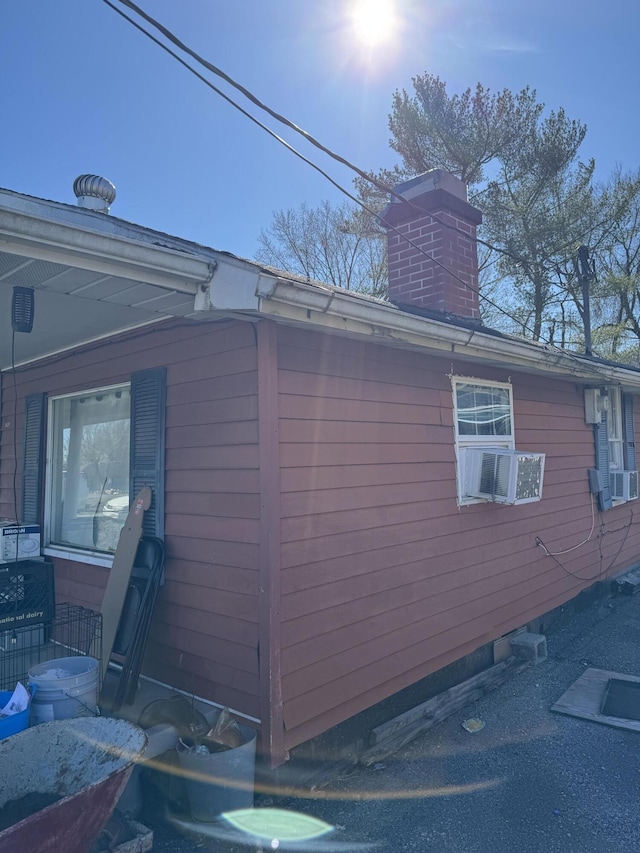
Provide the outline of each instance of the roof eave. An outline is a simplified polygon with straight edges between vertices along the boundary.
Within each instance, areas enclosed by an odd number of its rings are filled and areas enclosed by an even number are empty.
[[[325,328],[391,345],[417,348],[445,356],[517,369],[525,372],[571,378],[582,384],[617,384],[637,392],[640,388],[640,372],[621,365],[601,365],[561,349],[504,336],[497,336],[404,312],[389,303],[373,299],[361,299],[335,289],[292,283],[283,279],[261,276],[258,281],[259,313],[277,320]]]
[[[20,206],[18,197],[11,206],[3,204],[0,210],[0,250],[41,260],[88,270],[102,274],[133,278],[138,281],[196,295],[199,284],[210,281],[213,266],[208,260],[157,245],[149,245],[112,234],[103,234],[92,229],[52,219],[47,209],[37,213],[34,204]]]

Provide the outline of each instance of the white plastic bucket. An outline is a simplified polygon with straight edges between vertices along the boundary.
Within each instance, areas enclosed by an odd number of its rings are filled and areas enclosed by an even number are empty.
[[[35,686],[36,690],[31,702],[31,725],[63,719],[96,715],[99,666],[98,660],[90,657],[78,656],[55,659],[36,665],[29,670],[28,683]]]

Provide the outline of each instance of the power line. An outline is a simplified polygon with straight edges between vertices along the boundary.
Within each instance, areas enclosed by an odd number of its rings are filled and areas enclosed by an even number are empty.
[[[172,43],[214,74],[222,79],[242,94],[252,103],[278,121],[302,136],[308,142],[336,161],[344,165],[360,177],[385,194],[414,208],[444,227],[472,240],[490,250],[520,263],[528,263],[528,259],[505,248],[497,246],[477,237],[470,238],[465,231],[420,208],[344,157],[338,154],[291,120],[266,104],[245,87],[221,69],[192,49],[170,30],[146,12],[131,0],[119,0],[117,1],[131,9],[161,33]],[[255,122],[321,174],[349,198],[378,220],[380,216],[346,190],[316,165],[253,117],[248,116]],[[182,62],[177,56],[149,33],[120,11],[108,0],[102,0],[108,5],[132,23],[142,32]],[[579,242],[586,234],[582,234],[560,247],[560,251]],[[213,89],[230,103],[235,103],[212,85]],[[190,66],[183,62],[185,66],[197,74]]]
[[[496,246],[476,236],[472,238],[463,230],[441,219],[431,212],[425,211],[405,198],[347,159],[326,146],[310,133],[282,114],[267,105],[240,83],[191,48],[172,32],[131,0],[118,1],[134,11],[160,32],[172,43],[181,49],[209,71],[218,76],[246,97],[249,101],[275,119],[303,137],[308,142],[337,162],[342,164],[383,193],[429,216],[433,221],[450,230],[456,232],[493,251],[520,263],[526,263],[527,259],[502,247]],[[377,219],[379,216],[309,161],[305,159],[335,186],[352,200]],[[559,249],[567,248],[577,242],[573,240]],[[585,235],[579,235],[578,242]],[[104,0],[108,5],[112,5],[108,0]]]
[[[452,270],[429,253],[347,190],[317,165],[213,84],[170,48],[108,0],[101,0],[109,7],[165,51],[227,102],[296,156],[323,176],[335,187],[363,210],[397,234],[411,246],[484,301],[517,325],[533,335],[533,330],[465,281]],[[493,251],[506,255],[519,262],[527,260],[476,238],[471,238],[468,233],[445,222],[430,212],[424,210],[379,182],[350,162],[321,144],[310,134],[263,103],[248,90],[183,43],[179,38],[130,0],[118,0],[122,4],[133,10],[163,34],[169,40],[217,76],[222,78],[256,105],[274,118],[302,135],[305,139],[337,161],[343,164],[384,192],[424,214],[442,226],[478,243]],[[542,340],[544,344],[580,363],[576,354],[558,347],[550,341]]]
[[[357,203],[358,199],[351,195],[328,174],[259,120],[252,115],[241,106],[212,83],[151,33],[146,30],[130,17],[108,0],[101,0],[108,6],[176,60],[234,108],[285,147],[292,153],[324,177],[339,190],[347,195]]]
[[[468,238],[468,234],[463,230],[442,220],[434,214],[423,210],[412,203],[344,157],[338,154],[291,120],[267,105],[245,87],[187,45],[176,35],[131,0],[119,0],[119,2],[134,11],[163,35],[173,44],[193,58],[202,66],[237,90],[253,104],[279,122],[299,134],[308,142],[337,162],[345,166],[361,178],[374,186],[380,191],[427,214],[437,223]],[[476,236],[473,240],[483,246],[520,262],[526,260],[502,248],[487,243]],[[102,1],[115,8],[109,0]]]
[[[341,192],[371,216],[383,222],[388,228],[396,233],[415,249],[445,271],[465,287],[473,292],[513,322],[518,322],[514,317],[462,279],[456,273],[425,250],[394,226],[387,222],[363,202],[343,187],[323,170],[286,141],[243,108],[190,65],[170,48],[116,6],[109,0],[103,0],[104,3],[165,51],[227,102],[281,144],[324,177]],[[471,239],[469,234],[446,223],[424,210],[408,202],[414,208],[423,214],[427,213],[432,219],[447,228],[457,231],[468,239]],[[138,7],[127,0],[119,1],[138,11]],[[402,196],[397,196],[402,202],[407,202]],[[165,28],[158,24],[158,28],[163,32]],[[140,10],[141,17],[148,17]],[[237,83],[236,88],[245,91]],[[183,43],[175,39],[179,45]],[[226,80],[226,75],[220,73]],[[184,48],[191,54],[191,50]]]

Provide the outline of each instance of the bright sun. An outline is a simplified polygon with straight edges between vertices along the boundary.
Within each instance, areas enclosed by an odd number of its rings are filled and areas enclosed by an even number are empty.
[[[371,48],[391,39],[395,33],[398,23],[395,7],[394,0],[354,0],[351,15],[352,24],[356,38],[365,46]]]

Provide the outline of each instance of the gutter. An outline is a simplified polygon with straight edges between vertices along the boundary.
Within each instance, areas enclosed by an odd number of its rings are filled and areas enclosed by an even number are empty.
[[[342,291],[260,276],[255,290],[259,300],[259,313],[275,319],[326,328],[392,345],[417,348],[438,354],[541,374],[570,376],[586,384],[618,384],[631,390],[640,391],[640,372],[623,367],[595,364],[565,351],[530,342],[491,335],[407,313],[388,303],[370,298],[356,298]]]
[[[112,234],[103,235],[89,229],[54,221],[27,211],[13,210],[3,207],[0,211],[0,251],[113,276],[126,278],[195,296],[200,284],[207,283],[212,277],[212,264],[200,258],[155,244],[143,245],[132,240]]]
[[[405,312],[390,303],[322,285],[284,278],[251,262],[206,249],[183,250],[162,245],[160,234],[145,233],[145,242],[115,232],[125,226],[104,215],[26,197],[0,190],[0,251],[149,284],[194,297],[194,312],[185,316],[201,320],[232,316],[256,319],[261,316],[305,326],[317,327],[398,347],[416,349],[455,358],[546,375],[570,376],[585,384],[618,384],[625,390],[640,392],[640,372],[623,366],[600,364],[562,350],[515,338],[493,335]],[[90,223],[98,224],[102,233],[77,221],[88,214]]]

